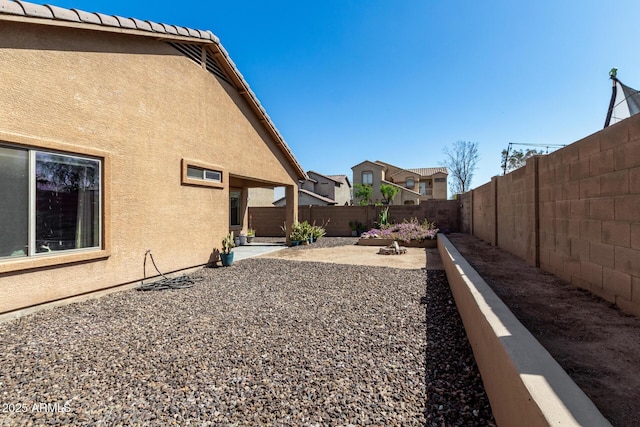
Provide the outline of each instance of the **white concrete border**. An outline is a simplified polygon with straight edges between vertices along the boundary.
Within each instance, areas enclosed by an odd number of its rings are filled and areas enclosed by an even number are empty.
[[[508,308],[444,235],[440,234],[438,238],[438,247],[452,292],[483,380],[496,422],[502,426],[611,426],[593,403],[545,349],[517,319]]]

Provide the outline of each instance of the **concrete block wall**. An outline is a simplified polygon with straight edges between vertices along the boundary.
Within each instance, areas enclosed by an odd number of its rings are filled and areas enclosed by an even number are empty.
[[[540,266],[546,270],[617,305],[623,310],[640,316],[640,117],[634,116],[575,143],[539,160],[540,174],[541,224],[551,229],[541,228],[540,255]]]
[[[462,194],[457,195],[457,200],[459,204],[459,214],[460,232],[468,234],[473,234],[472,227],[471,229],[473,211],[472,207],[473,201],[473,192],[469,191]]]
[[[523,167],[505,176],[495,178],[495,184],[497,188],[497,218],[496,222],[497,230],[497,245],[526,260],[533,265],[537,265],[536,254],[537,246],[536,241],[536,181],[537,159],[532,159]]]
[[[578,287],[585,289],[619,306],[623,311],[640,316],[640,115],[636,115],[548,155],[530,159],[526,166],[505,176],[498,177],[471,192],[472,213],[463,217],[462,229],[470,229],[477,237],[507,250]]]
[[[497,245],[496,236],[496,223],[495,182],[492,178],[492,181],[473,190],[472,199],[473,221],[470,227],[476,236],[494,245]]]
[[[299,221],[306,221],[320,225],[325,224],[327,235],[332,237],[351,236],[351,228],[348,223],[357,221],[363,224],[367,229],[374,228],[376,223],[379,219],[380,213],[385,207],[379,206],[299,206],[298,215]],[[458,202],[454,200],[430,200],[423,202],[419,205],[389,205],[389,214],[392,221],[399,222],[416,218],[421,222],[425,219],[434,222],[443,231],[459,231],[459,215]],[[283,225],[285,212],[283,207],[249,207],[249,226],[256,230],[256,236],[284,236],[281,227]]]
[[[284,224],[285,220],[285,207],[272,207],[249,207],[248,210],[249,219],[248,226],[256,231],[256,236],[263,236],[276,237],[285,236],[281,228]]]

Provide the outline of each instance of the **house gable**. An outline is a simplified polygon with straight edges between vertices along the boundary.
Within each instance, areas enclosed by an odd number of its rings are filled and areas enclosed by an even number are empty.
[[[43,232],[28,235],[27,252],[8,248],[0,260],[0,284],[10,297],[0,301],[0,314],[28,307],[139,281],[143,277],[139,267],[147,250],[152,250],[165,272],[196,268],[214,260],[222,238],[232,230],[239,232],[248,228],[248,189],[283,186],[296,208],[287,208],[287,223],[291,223],[297,213],[297,181],[307,177],[216,37],[210,33],[131,19],[38,5],[0,0],[0,58],[0,144],[5,152],[25,153],[32,159],[23,166],[31,183],[36,183],[37,157],[77,158],[100,165],[98,204],[101,212],[90,217],[91,228],[103,238],[92,246],[83,246],[70,236],[81,221],[78,206],[80,196],[74,195],[58,228],[67,227],[64,241],[48,242]],[[201,62],[175,48],[176,43],[200,46]],[[32,218],[42,217],[27,202],[17,216]],[[26,185],[19,196],[30,201],[36,185]],[[36,251],[44,248],[52,252],[43,255]],[[28,225],[38,227],[35,219]]]
[[[20,1],[0,0],[0,21],[10,21],[41,25],[62,27],[110,33],[131,35],[166,41],[186,56],[197,62],[197,48],[189,44],[200,45],[201,51],[211,53],[206,56],[204,68],[230,83],[245,100],[250,108],[259,118],[259,122],[276,143],[277,149],[281,151],[286,162],[291,166],[292,174],[303,180],[307,176],[294,155],[242,75],[235,65],[217,37],[210,31],[197,30],[185,27],[98,13],[92,13],[75,9],[67,9],[49,5],[41,5]]]

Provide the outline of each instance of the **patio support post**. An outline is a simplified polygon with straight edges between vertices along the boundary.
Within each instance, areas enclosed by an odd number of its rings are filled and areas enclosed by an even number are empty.
[[[293,185],[289,185],[285,187],[285,196],[286,200],[285,213],[285,221],[287,230],[291,230],[294,222],[298,222],[298,187]],[[290,244],[290,240],[289,233],[287,233],[286,238],[287,244]]]

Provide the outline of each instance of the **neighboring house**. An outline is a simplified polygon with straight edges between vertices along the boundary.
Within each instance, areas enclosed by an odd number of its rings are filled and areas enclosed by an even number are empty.
[[[349,205],[351,201],[351,183],[346,175],[325,175],[312,171],[307,172],[308,179],[299,181],[298,200],[298,205],[318,205],[322,206],[331,205]],[[276,206],[286,206],[285,198],[281,198],[272,203]]]
[[[448,173],[446,167],[440,167],[409,169],[405,169],[380,161],[365,161],[352,167],[354,188],[357,184],[371,185],[373,189],[372,201],[376,203],[383,202],[384,198],[379,190],[382,183],[394,186],[400,190],[393,200],[391,204],[418,204],[422,201],[433,199],[446,200],[447,196],[447,179]],[[354,204],[359,201],[354,200]]]
[[[260,207],[273,206],[275,192],[273,188],[250,188],[248,192],[248,207]]]
[[[142,280],[147,251],[151,250],[159,268],[166,273],[202,266],[215,258],[223,237],[231,230],[238,232],[247,228],[247,189],[284,187],[288,203],[285,221],[290,224],[297,219],[298,181],[308,177],[223,47],[211,32],[145,21],[21,2],[0,0],[0,213],[0,314]],[[147,264],[147,275],[155,274]]]

